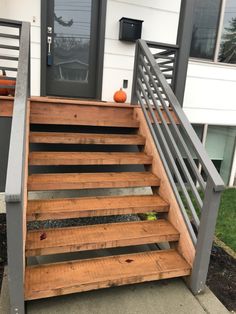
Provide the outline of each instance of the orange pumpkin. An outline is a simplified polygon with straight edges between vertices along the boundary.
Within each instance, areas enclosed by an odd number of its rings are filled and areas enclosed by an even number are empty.
[[[127,97],[126,93],[121,89],[123,88],[120,88],[120,90],[115,92],[114,96],[113,97],[114,101],[118,103],[124,103],[126,101]]]

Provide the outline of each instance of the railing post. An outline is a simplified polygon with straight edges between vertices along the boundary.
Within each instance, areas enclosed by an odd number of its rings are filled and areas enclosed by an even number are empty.
[[[18,71],[16,83],[16,87],[12,120],[9,154],[7,172],[6,188],[5,195],[7,219],[7,235],[8,257],[8,274],[11,314],[25,314],[24,290],[25,268],[25,249],[26,227],[26,215],[27,193],[28,149],[29,117],[28,88],[29,67],[30,25],[28,22],[23,22],[21,26],[20,46],[19,53]]]
[[[177,54],[177,58],[175,66],[174,88],[174,92],[181,106],[183,106],[185,88],[187,73],[188,66],[188,62],[190,51],[192,35],[193,21],[193,17],[195,4],[195,0],[181,0],[181,9],[180,11],[179,22],[177,40],[177,44],[179,47]]]
[[[209,178],[208,178],[203,205],[200,222],[200,226],[198,231],[198,235],[195,258],[189,284],[191,291],[195,294],[200,294],[205,288],[205,286],[210,258],[210,257],[214,234],[220,202],[221,191],[215,191],[213,181]]]
[[[24,275],[25,263],[24,256],[23,221],[23,210],[21,202],[14,202],[10,203],[6,203],[7,223],[7,233],[8,255],[8,278],[9,290],[11,309],[11,314],[25,314],[24,295]]]
[[[139,60],[139,54],[140,50],[139,46],[139,42],[138,40],[136,41],[135,52],[134,64],[133,71],[133,76],[132,87],[131,100],[131,104],[137,104],[138,102],[138,100],[136,92],[137,88],[137,76]]]

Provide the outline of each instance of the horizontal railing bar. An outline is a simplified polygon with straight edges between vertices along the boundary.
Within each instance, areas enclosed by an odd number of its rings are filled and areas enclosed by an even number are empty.
[[[164,51],[158,52],[154,54],[153,55],[154,59],[156,55],[163,56],[167,56],[165,57],[173,55],[172,57],[173,57],[176,55],[175,51],[170,50],[166,50]]]
[[[17,71],[17,68],[11,67],[0,66],[0,70],[10,71],[15,72]]]
[[[164,72],[171,72],[172,70],[172,73],[174,69],[173,68],[173,67],[168,68],[164,67],[160,67],[161,71]]]
[[[15,89],[15,85],[0,85],[0,88],[9,89]]]
[[[179,48],[179,46],[174,44],[163,43],[151,41],[145,41],[148,46],[148,47],[155,48],[161,48],[159,47],[166,48],[170,48],[176,50],[180,49]]]
[[[0,37],[4,38],[15,39],[19,39],[20,38],[19,35],[14,35],[10,34],[0,33]]]
[[[155,107],[158,113],[159,118],[160,118],[166,134],[166,136],[169,140],[170,145],[178,161],[186,179],[189,184],[197,202],[198,205],[201,209],[202,205],[202,201],[193,181],[190,175],[182,156],[176,144],[171,132],[163,115],[157,103],[154,95],[153,92],[150,87],[146,78],[147,77],[143,77],[147,89],[148,89],[153,101]],[[198,228],[199,225],[199,219],[196,213],[195,209],[189,196],[187,192],[188,197],[185,195],[195,223]],[[139,70],[141,75],[142,75],[142,68],[140,64],[139,66]],[[157,91],[158,95],[162,100],[162,95],[160,94],[158,90]],[[180,183],[179,178],[183,179],[179,176],[176,172],[176,175]],[[142,85],[142,90],[143,94],[145,94],[143,86]],[[166,102],[162,101],[162,105]],[[155,123],[158,122],[156,119]],[[152,79],[152,76],[149,77]],[[143,59],[143,63],[145,63],[144,61]]]
[[[173,79],[173,74],[171,74],[163,73],[163,75],[164,75],[166,79]]]
[[[15,82],[16,78],[16,77],[3,76],[2,75],[1,80],[14,80]]]
[[[173,57],[169,56],[165,56],[161,55],[158,53],[157,53],[152,56],[156,59],[164,59],[165,60],[166,59],[172,61],[170,60],[174,61],[175,59],[174,55]]]
[[[6,45],[0,44],[0,48],[2,49],[15,50],[19,50],[19,46]]]
[[[6,56],[0,55],[0,59],[2,60],[17,61],[18,61],[19,58],[18,57],[10,56]]]
[[[8,19],[0,18],[0,24],[1,26],[12,27],[20,28],[22,24],[22,22],[21,21],[13,20]]]
[[[168,61],[157,62],[159,66],[162,66],[172,64],[172,67],[174,67],[174,61],[170,60],[166,60]]]
[[[187,156],[188,161],[190,162],[191,168],[193,171],[197,180],[198,180],[202,190],[204,190],[206,186],[206,184],[202,178],[196,165],[192,157],[178,128],[175,122],[166,105],[166,101],[167,99],[163,89],[160,91],[152,75],[150,70],[144,61],[143,57],[141,56],[140,55],[140,60],[145,68],[145,69],[151,80],[152,85],[155,90],[156,91],[161,102],[162,106],[166,113],[172,125],[173,126],[178,138],[179,139],[183,149]],[[201,208],[203,202],[199,200],[198,204]],[[164,93],[165,97],[162,97]]]
[[[166,156],[163,152],[161,148],[159,140],[157,138],[157,134],[161,135],[163,133],[162,132],[158,123],[154,124],[157,129],[156,133],[155,130],[154,132],[153,126],[150,120],[144,104],[142,99],[141,98],[139,93],[137,91],[137,96],[141,105],[147,123],[151,132],[154,141],[157,147],[163,163],[168,170],[166,171],[169,179],[172,182],[173,188],[179,204],[180,204],[181,212],[185,221],[187,227],[194,245],[196,245],[196,236],[194,232],[189,218],[185,210],[184,204],[183,203],[181,199],[175,184],[174,183],[172,176],[166,161]],[[154,120],[156,120],[156,116],[154,114]],[[172,158],[171,154],[167,156]],[[161,139],[165,141],[165,140],[166,139],[162,138]]]
[[[173,65],[162,64],[157,62],[157,63],[161,69],[169,69],[173,71],[174,68]]]

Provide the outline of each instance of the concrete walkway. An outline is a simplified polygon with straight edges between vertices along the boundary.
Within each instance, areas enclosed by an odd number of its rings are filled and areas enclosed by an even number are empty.
[[[224,314],[229,313],[226,309],[208,288],[206,293],[198,297],[194,297],[181,279],[175,279],[173,280],[168,280],[127,286],[105,289],[46,299],[28,302],[27,305],[27,314],[117,314],[192,314]],[[9,314],[9,300],[7,280],[7,274],[4,277],[0,301],[0,314]]]

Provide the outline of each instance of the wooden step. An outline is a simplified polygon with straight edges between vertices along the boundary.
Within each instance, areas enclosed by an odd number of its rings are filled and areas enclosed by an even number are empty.
[[[152,163],[152,157],[144,153],[140,152],[31,152],[29,155],[29,165],[82,165],[120,165],[141,164],[146,165]]]
[[[33,101],[31,102],[30,119],[31,124],[71,125],[92,126],[122,127],[135,128],[139,128],[139,122],[133,119],[133,109],[131,105],[122,107],[110,106],[97,106],[96,103],[87,105],[85,104],[78,104],[50,103]]]
[[[82,133],[73,133],[51,132],[30,132],[30,143],[40,143],[63,144],[85,144],[108,145],[145,145],[145,138],[139,135],[117,134],[104,134]]]
[[[106,188],[113,188],[134,187],[155,186],[159,186],[161,180],[150,172],[109,172],[107,173],[71,173],[49,174],[33,174],[28,177],[28,191],[60,190],[87,189]]]
[[[74,227],[59,228],[30,231],[27,232],[26,249],[26,256],[36,256],[90,250],[94,250],[107,248],[128,246],[175,241],[179,240],[179,232],[168,222],[162,219],[154,221],[141,221],[118,223],[113,223]],[[42,235],[44,235],[44,239],[42,241]]]
[[[149,212],[167,212],[170,206],[160,197],[156,195],[138,195],[136,196],[118,196],[108,197],[104,196],[94,197],[87,197],[67,199],[36,200],[28,200],[27,213],[27,221],[42,220],[75,218],[99,216],[118,215],[133,214]]]
[[[176,277],[186,276],[190,274],[190,265],[174,250],[168,250],[164,251],[153,251],[141,253],[121,255],[99,258],[42,265],[30,266],[26,266],[25,277],[25,300],[30,300],[56,296],[72,293],[92,290],[123,285]]]

